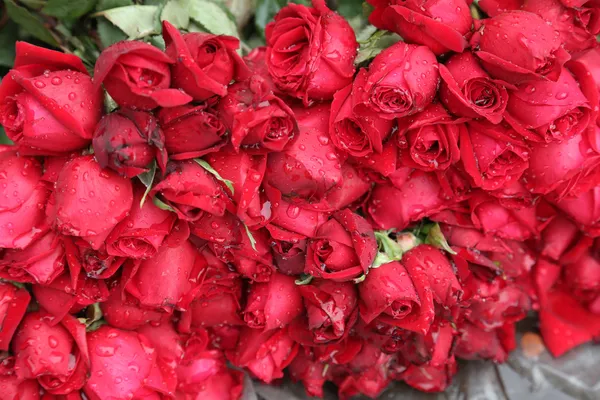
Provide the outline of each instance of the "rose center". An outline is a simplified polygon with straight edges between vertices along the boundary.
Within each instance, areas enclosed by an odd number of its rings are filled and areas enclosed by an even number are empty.
[[[548,137],[559,140],[564,140],[572,137],[576,132],[574,132],[574,128],[578,126],[580,121],[583,117],[583,112],[578,108],[571,111],[565,115],[557,119],[551,124],[549,126],[547,132]]]
[[[265,137],[266,140],[276,141],[282,139],[288,139],[293,129],[292,128],[290,120],[288,118],[280,117],[275,117],[269,119],[267,130]]]
[[[25,114],[23,108],[14,97],[7,97],[4,102],[0,106],[0,123],[7,129],[13,131],[20,131],[23,126],[25,118]]]
[[[353,153],[351,154],[357,156],[365,154],[357,154],[369,149],[370,149],[370,142],[363,132],[359,125],[353,120],[347,118],[337,123],[337,135],[342,148]]]
[[[381,86],[377,86],[372,92],[370,99],[372,104],[381,111],[387,113],[403,113],[409,111],[412,107],[412,99],[405,91],[397,87]]]
[[[127,71],[129,78],[129,80],[140,88],[151,88],[155,87],[161,83],[162,79],[162,74],[155,71],[144,68],[136,67],[128,67]]]

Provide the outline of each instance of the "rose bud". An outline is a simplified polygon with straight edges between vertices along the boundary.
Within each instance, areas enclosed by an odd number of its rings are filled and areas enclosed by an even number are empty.
[[[40,385],[50,394],[63,395],[79,389],[84,386],[90,364],[86,336],[85,326],[68,314],[59,324],[50,324],[48,316],[41,312],[31,312],[26,315],[16,335],[12,345],[15,356],[15,369],[20,379],[37,379]]]
[[[361,69],[354,82],[353,103],[354,109],[359,110],[363,108],[378,113],[381,117],[389,119],[400,118],[423,110],[435,97],[439,80],[438,63],[435,56],[428,47],[407,44],[403,42],[399,42],[384,50],[374,58],[368,69]]]
[[[86,273],[87,277],[101,280],[109,278],[114,275],[125,261],[124,257],[118,257],[107,254],[104,248],[95,251],[86,241],[63,235],[62,240],[65,250],[67,263],[72,276],[74,271]]]
[[[414,43],[427,46],[438,55],[451,51],[462,52],[468,45],[465,35],[471,31],[472,19],[469,6],[465,0],[436,0],[424,2],[417,0],[400,1],[378,0],[367,0],[376,7],[368,20],[378,28],[389,30],[398,33],[407,43]]]
[[[126,283],[125,290],[139,300],[141,305],[149,307],[160,308],[168,312],[174,308],[183,309],[191,301],[190,294],[199,283],[197,279],[201,271],[206,266],[206,261],[194,246],[188,240],[173,245],[166,240],[154,257],[139,262],[132,262],[131,270],[124,272],[123,278]],[[155,277],[162,277],[160,285],[156,285]]]
[[[352,282],[338,282],[317,279],[308,284],[299,286],[302,294],[307,312],[307,316],[298,318],[290,325],[290,333],[295,341],[308,346],[341,341],[346,336],[358,320],[357,293],[355,286]]]
[[[510,11],[484,21],[471,38],[471,45],[475,51],[475,55],[479,58],[487,72],[493,77],[514,84],[532,80],[547,80],[556,82],[561,74],[562,65],[571,58],[564,48],[554,28],[546,23],[542,18],[535,14],[523,11]]]
[[[252,374],[265,383],[269,383],[284,376],[283,371],[293,360],[298,352],[299,345],[293,341],[287,328],[264,331],[257,330],[246,327],[242,331],[238,345],[236,349],[228,354],[228,358],[235,366],[247,368]]]
[[[484,118],[496,125],[502,121],[508,99],[507,84],[502,81],[492,79],[480,65],[476,57],[470,51],[452,56],[445,64],[440,64],[440,75],[442,79],[440,90],[440,97],[445,106],[454,114],[461,117],[474,118]]]
[[[239,47],[239,39],[229,36],[195,32],[183,35],[171,24],[166,19],[163,23],[163,36],[166,46],[166,54],[176,61],[171,68],[173,87],[179,88],[193,97],[197,101],[203,101],[215,95],[222,97],[227,94],[227,87],[233,79],[239,81],[248,77],[250,73],[243,61],[236,51]]]
[[[410,222],[414,222],[447,208],[448,198],[435,174],[408,168],[400,168],[390,176],[391,184],[376,185],[373,190],[365,209],[378,229],[389,229],[393,228],[404,229]],[[398,199],[403,199],[399,203]]]
[[[151,114],[140,111],[134,111],[125,109],[105,115],[98,124],[94,133],[93,146],[95,156],[102,168],[110,168],[129,178],[133,177],[149,170],[148,165],[155,159],[160,169],[164,171],[167,160],[167,155],[164,144],[164,136],[156,120]]]
[[[472,121],[467,124],[467,130],[461,131],[460,141],[461,160],[465,170],[469,175],[474,185],[488,191],[500,189],[518,180],[528,167],[529,149],[523,141],[514,137],[516,133],[511,129],[502,125],[494,125],[488,122],[478,122]]]
[[[358,278],[367,273],[377,253],[377,245],[372,228],[366,220],[348,209],[344,209],[335,213],[331,219],[319,227],[314,238],[309,241],[307,248],[306,264],[304,272],[313,276],[340,282],[347,281]]]
[[[243,313],[246,324],[251,328],[269,330],[277,328],[282,328],[287,325],[303,311],[302,297],[294,278],[278,273],[274,273],[271,277],[268,283],[251,283],[248,293],[246,306]]]
[[[58,230],[63,234],[80,237],[89,242],[93,249],[97,250],[101,247],[112,229],[125,218],[132,205],[133,197],[131,181],[108,169],[102,169],[92,156],[80,156],[65,164],[60,173],[46,211],[47,216],[52,220]]]
[[[158,398],[161,394],[165,395],[176,388],[170,386],[170,368],[159,368],[156,350],[147,338],[135,332],[124,331],[104,325],[95,331],[88,334],[87,343],[90,353],[91,366],[91,374],[84,388],[85,393],[90,399],[106,400],[116,398]]]
[[[457,120],[451,117],[440,103],[432,103],[423,112],[398,120],[397,144],[400,149],[400,159],[403,166],[420,169],[426,171],[445,170],[460,159],[460,151],[458,145],[460,131],[467,130],[462,120]]]
[[[9,400],[40,400],[40,388],[37,380],[33,379],[23,381],[17,377],[15,370],[15,357],[4,354],[0,359],[0,388],[2,388],[2,394],[4,399]],[[55,400],[53,398],[49,400]]]
[[[0,123],[4,126],[7,136],[19,146],[21,152],[32,154],[49,155],[64,153],[86,147],[92,138],[93,131],[102,114],[102,96],[99,90],[95,89],[85,67],[80,58],[73,55],[42,48],[23,42],[16,42],[15,68],[9,71],[0,85]]]
[[[303,235],[290,232],[271,224],[265,226],[271,237],[271,244],[274,264],[279,272],[284,274],[293,276],[302,274],[304,270],[306,254],[307,238]]]
[[[508,358],[508,354],[515,349],[512,346],[511,340],[514,335],[514,324],[506,324],[496,329],[488,330],[484,330],[468,322],[461,325],[459,329],[460,333],[455,348],[455,353],[457,357],[468,360],[491,360],[497,363],[504,363]]]
[[[340,162],[334,146],[331,144],[328,134],[328,122],[330,107],[326,103],[305,109],[296,107],[294,111],[300,129],[296,139],[282,152],[277,152],[269,154],[265,176],[265,181],[282,192],[282,195],[319,200],[342,179]]]
[[[221,120],[217,117],[215,109],[208,103],[197,105],[186,105],[170,108],[164,108],[158,111],[157,116],[165,136],[165,147],[171,160],[183,160],[201,157],[207,154],[218,150],[227,143],[228,133]]]
[[[249,80],[231,85],[227,95],[219,101],[219,115],[224,124],[231,132],[231,143],[236,152],[241,150],[254,154],[265,154],[271,152],[282,152],[288,144],[298,133],[298,129],[293,112],[284,101],[262,87],[258,86]]]
[[[511,91],[505,116],[508,123],[527,140],[538,142],[561,142],[582,132],[587,127],[590,120],[590,107],[577,82],[569,72],[563,68],[559,78],[556,82],[548,81],[537,81],[519,85],[516,91]]]
[[[65,264],[65,251],[59,235],[52,231],[48,231],[46,234],[22,250],[16,249],[7,249],[0,258],[0,277],[13,281],[28,283],[48,284],[63,272]]]
[[[159,311],[154,308],[146,307],[142,306],[136,298],[124,291],[120,285],[116,285],[110,290],[110,295],[106,301],[100,303],[100,307],[103,313],[103,317],[111,326],[122,329],[131,330],[135,330],[149,323],[153,324],[170,319],[170,314]]]
[[[280,10],[265,28],[265,34],[267,45],[267,65],[270,74],[278,88],[290,96],[302,99],[306,105],[315,100],[330,100],[336,92],[351,83],[354,73],[354,62],[358,47],[354,33],[348,22],[341,16],[327,8],[324,0],[312,0],[312,9],[303,5],[289,4]],[[322,40],[325,36],[329,40]]]
[[[193,99],[189,95],[180,90],[170,88],[171,79],[170,66],[174,63],[174,59],[150,44],[140,41],[131,41],[127,40],[116,43],[105,49],[100,55],[96,62],[94,70],[94,88],[99,89],[102,84],[111,97],[122,107],[138,110],[149,110],[159,107],[174,107],[189,103]]]
[[[357,110],[353,110],[353,100],[355,96],[352,91],[363,89],[354,89],[352,84],[335,93],[331,108],[331,114],[329,120],[329,136],[336,147],[341,151],[355,157],[363,157],[371,154],[374,152],[381,153],[383,149],[383,142],[392,132],[393,120],[383,118],[376,112],[369,108],[365,108]]]
[[[50,191],[48,186],[40,179],[42,175],[41,165],[37,160],[27,157],[18,157],[11,146],[0,146],[0,248],[11,249],[24,249],[47,231],[48,225],[45,220],[44,211]]]
[[[226,208],[230,201],[221,186],[212,174],[195,161],[191,160],[168,163],[166,174],[160,182],[152,188],[149,196],[160,195],[162,200],[177,214],[178,218],[188,221],[196,221],[206,214],[214,214],[218,216],[223,216]]]
[[[125,257],[137,259],[144,259],[152,257],[156,254],[165,238],[171,231],[176,221],[177,217],[175,213],[160,209],[149,199],[148,199],[140,206],[144,193],[144,188],[138,185],[134,187],[133,202],[129,215],[118,224],[111,232],[106,240],[106,250],[108,254],[120,257]]]
[[[28,291],[24,289],[18,288],[11,284],[6,282],[0,282],[0,325],[2,328],[0,331],[0,351],[8,351],[10,346],[10,342],[26,311],[31,298]]]
[[[567,198],[556,201],[555,205],[568,216],[588,235],[595,237],[600,236],[600,186],[596,186],[576,198]]]

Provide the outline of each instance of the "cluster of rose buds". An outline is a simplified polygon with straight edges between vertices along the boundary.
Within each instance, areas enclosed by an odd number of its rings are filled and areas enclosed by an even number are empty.
[[[310,7],[289,3],[266,28],[267,45],[240,57],[237,38],[201,33],[183,33],[164,21],[165,51],[141,41],[122,41],[101,52],[91,77],[79,57],[18,42],[15,66],[0,83],[0,122],[15,146],[0,146],[0,397],[9,400],[107,400],[118,399],[239,400],[250,377],[269,384],[287,377],[302,383],[310,396],[322,396],[325,382],[334,382],[342,399],[361,393],[374,398],[395,380],[423,391],[443,391],[451,382],[459,359],[485,359],[503,363],[517,344],[515,324],[533,310],[539,313],[540,331],[550,352],[557,356],[600,335],[600,137],[599,118],[600,52],[595,37],[600,31],[600,3],[594,0],[479,0],[479,6],[490,18],[473,20],[467,0],[371,0],[370,23],[404,38],[356,67],[358,43],[349,23],[319,0]]]

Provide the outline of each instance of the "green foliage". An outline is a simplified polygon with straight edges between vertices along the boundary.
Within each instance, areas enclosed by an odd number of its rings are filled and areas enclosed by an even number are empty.
[[[201,0],[190,0],[190,18],[203,27],[209,32],[215,34],[221,34],[239,37],[236,24],[224,10],[216,2]]]
[[[32,36],[54,47],[59,47],[59,44],[54,36],[48,28],[44,24],[41,18],[31,13],[27,8],[17,5],[14,0],[5,0],[6,11],[11,19],[13,21],[23,28],[23,30]]]
[[[0,126],[0,144],[3,145],[7,145],[5,144],[11,145],[14,143],[7,137],[5,132],[2,126]]]
[[[75,1],[71,0],[48,0],[46,4],[41,11],[44,14],[61,19],[76,19],[86,14],[92,10],[96,4],[97,0],[79,0]]]
[[[15,43],[18,37],[18,26],[13,22],[9,20],[0,31],[0,66],[7,67],[12,67],[15,57]]]

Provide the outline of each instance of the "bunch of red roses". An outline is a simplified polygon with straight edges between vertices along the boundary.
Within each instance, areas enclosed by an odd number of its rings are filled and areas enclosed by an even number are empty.
[[[358,393],[375,397],[394,379],[424,391],[444,391],[457,369],[456,358],[505,361],[516,345],[514,325],[532,310],[539,310],[540,330],[550,352],[557,356],[600,335],[600,215],[600,55],[595,36],[600,30],[600,3],[595,0],[480,0],[479,5],[491,18],[473,21],[467,0],[369,0],[374,7],[369,21],[378,28],[398,33],[404,39],[383,50],[366,66],[355,67],[358,44],[349,23],[316,0],[311,8],[293,3],[282,9],[266,29],[267,46],[240,58],[236,38],[200,33],[181,33],[167,22],[162,25],[166,51],[140,41],[117,42],[99,55],[92,79],[78,57],[18,42],[15,66],[0,83],[0,122],[15,145],[0,147],[0,373],[2,399],[179,399],[240,399],[243,391],[243,371],[268,384],[284,377],[284,369],[313,396],[322,396],[325,381],[335,382],[343,399]],[[119,107],[105,115],[103,88]]]

